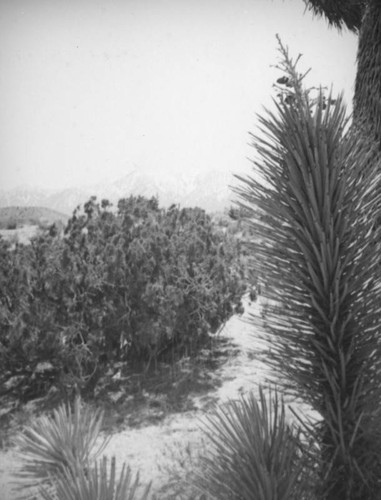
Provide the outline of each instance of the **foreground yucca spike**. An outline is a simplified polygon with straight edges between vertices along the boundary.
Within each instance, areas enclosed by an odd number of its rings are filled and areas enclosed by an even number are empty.
[[[274,110],[259,117],[261,128],[260,134],[252,137],[260,159],[254,162],[256,173],[250,177],[238,177],[242,184],[237,190],[241,205],[252,212],[250,224],[255,236],[249,247],[255,259],[254,270],[260,271],[268,282],[268,296],[270,303],[266,327],[263,334],[272,348],[266,359],[277,372],[284,387],[301,397],[322,417],[309,429],[320,449],[319,468],[322,497],[327,500],[381,499],[381,344],[379,340],[381,311],[380,294],[380,236],[374,222],[379,206],[379,179],[375,157],[376,146],[351,128],[341,95],[333,107],[331,96],[325,100],[321,89],[313,100],[312,89],[304,89],[302,79],[286,49],[280,44],[282,60],[280,67],[293,84],[293,101],[288,104],[283,100],[274,104]],[[253,321],[259,329],[263,325],[253,317]]]
[[[284,402],[276,390],[264,391],[260,386],[258,397],[251,393],[215,409],[209,416],[205,425],[206,434],[209,439],[209,455],[201,459],[201,472],[198,479],[199,488],[212,500],[229,500],[235,498],[242,500],[290,500],[294,499],[303,500],[311,499],[311,493],[315,479],[309,460],[307,445],[300,428],[288,421]]]
[[[108,437],[101,438],[101,428],[103,420],[103,412],[99,410],[94,410],[83,405],[79,397],[74,402],[73,409],[68,405],[63,404],[53,411],[52,416],[43,415],[24,428],[22,432],[13,440],[18,450],[21,460],[20,470],[15,474],[18,488],[22,490],[49,482],[55,475],[64,471],[69,471],[73,474],[86,463],[97,457],[102,452],[109,441]]]
[[[112,458],[109,465],[107,457],[103,457],[99,461],[89,465],[85,468],[80,468],[74,476],[67,469],[58,474],[53,482],[55,489],[51,492],[45,488],[41,490],[42,500],[148,500],[151,485],[150,484],[143,488],[139,488],[139,475],[133,475],[130,468],[124,464],[119,474],[117,473],[115,456]]]

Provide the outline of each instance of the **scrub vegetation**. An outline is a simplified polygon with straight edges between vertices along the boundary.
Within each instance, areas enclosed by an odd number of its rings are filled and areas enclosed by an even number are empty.
[[[259,389],[259,398],[249,395],[210,411],[204,433],[208,443],[188,477],[193,494],[181,498],[211,500],[374,500],[381,496],[381,422],[380,270],[379,102],[373,69],[378,70],[380,1],[331,2],[312,0],[308,4],[316,13],[325,14],[331,23],[360,32],[359,73],[357,77],[353,119],[347,115],[342,96],[334,96],[323,89],[304,88],[303,75],[280,42],[282,76],[276,81],[277,97],[272,110],[260,117],[261,132],[252,139],[260,158],[255,162],[256,176],[239,178],[240,212],[246,215],[249,239],[246,251],[250,256],[250,274],[265,276],[268,302],[265,320],[253,318],[253,326],[268,346],[261,357],[273,370],[279,385],[274,390]],[[1,359],[3,386],[25,398],[58,386],[61,394],[93,395],[105,372],[120,363],[141,371],[155,370],[161,360],[195,353],[231,314],[240,310],[240,298],[246,286],[240,242],[214,227],[209,216],[199,209],[159,208],[156,199],[132,198],[121,200],[115,213],[107,203],[92,199],[68,221],[64,239],[51,232],[32,241],[31,246],[12,249],[1,240],[1,278],[5,292],[1,304]],[[143,492],[128,467],[117,477],[114,461],[109,468],[105,459],[77,456],[71,437],[65,440],[72,454],[55,454],[57,441],[80,422],[81,401],[75,398],[74,411],[64,405],[52,416],[24,429],[17,444],[33,458],[24,471],[29,478],[42,481],[38,460],[49,451],[49,473],[41,493],[45,499],[150,498],[150,486]],[[306,403],[318,415],[314,420],[294,411],[294,419],[286,418],[285,394]],[[97,414],[88,426],[88,443],[100,428]]]
[[[75,393],[91,398],[98,389],[100,382],[109,373],[112,377],[117,372],[147,374],[162,362],[169,364],[185,356],[193,356],[210,343],[210,332],[215,333],[232,314],[242,309],[241,298],[246,286],[239,241],[231,233],[220,229],[202,209],[173,207],[161,210],[156,199],[130,198],[119,201],[116,212],[105,199],[99,204],[94,197],[70,217],[62,237],[53,225],[46,233],[32,239],[29,245],[12,245],[0,239],[0,278],[2,293],[0,300],[0,378],[3,396],[12,394],[24,402],[51,392],[70,398]]]

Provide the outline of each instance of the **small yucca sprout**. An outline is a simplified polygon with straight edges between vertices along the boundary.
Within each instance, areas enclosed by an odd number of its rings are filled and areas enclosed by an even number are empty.
[[[95,462],[93,466],[82,467],[78,469],[74,476],[69,470],[65,469],[56,476],[53,481],[54,485],[54,491],[50,492],[46,488],[42,489],[41,493],[43,500],[147,500],[151,484],[147,485],[143,490],[139,492],[139,475],[137,474],[134,479],[130,469],[124,463],[119,477],[117,477],[116,469],[115,456],[111,460],[111,467],[108,466],[108,458],[103,456],[99,463]]]
[[[206,432],[211,444],[210,454],[202,458],[199,482],[201,490],[207,494],[209,498],[221,500],[235,499],[246,500],[270,500],[274,499],[283,500],[307,498],[307,486],[311,481],[312,475],[307,476],[307,453],[303,453],[304,448],[301,430],[287,421],[284,402],[276,392],[269,392],[267,397],[260,387],[258,401],[252,393],[236,401],[231,401],[225,405],[216,409],[207,419]]]
[[[62,405],[54,411],[52,416],[41,416],[33,423],[25,427],[22,433],[15,438],[14,442],[18,449],[22,461],[20,469],[15,475],[18,480],[18,487],[22,489],[48,482],[59,473],[64,472],[74,474],[83,469],[84,465],[99,455],[107,444],[109,438],[100,438],[100,434],[103,417],[102,411],[83,407],[79,398],[75,399],[73,411],[69,406]]]

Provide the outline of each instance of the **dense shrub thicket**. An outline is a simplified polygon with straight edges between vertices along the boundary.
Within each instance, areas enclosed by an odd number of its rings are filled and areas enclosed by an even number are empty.
[[[214,332],[231,315],[242,308],[240,300],[245,288],[242,260],[239,256],[239,241],[223,228],[216,227],[209,215],[199,208],[160,208],[156,198],[132,197],[120,200],[115,211],[106,199],[99,204],[94,196],[81,209],[76,209],[61,236],[54,228],[32,240],[30,245],[12,246],[0,238],[0,384],[8,391],[20,389],[26,398],[54,385],[65,392],[69,390],[91,391],[110,364],[122,361],[145,369],[169,353],[193,353],[204,342],[209,331]]]

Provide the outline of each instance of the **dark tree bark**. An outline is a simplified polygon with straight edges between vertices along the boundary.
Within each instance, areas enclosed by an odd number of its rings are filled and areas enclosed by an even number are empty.
[[[365,126],[367,133],[379,143],[381,148],[381,0],[369,0],[366,7],[359,34],[359,40],[357,60],[357,69],[354,98],[354,123]]]

